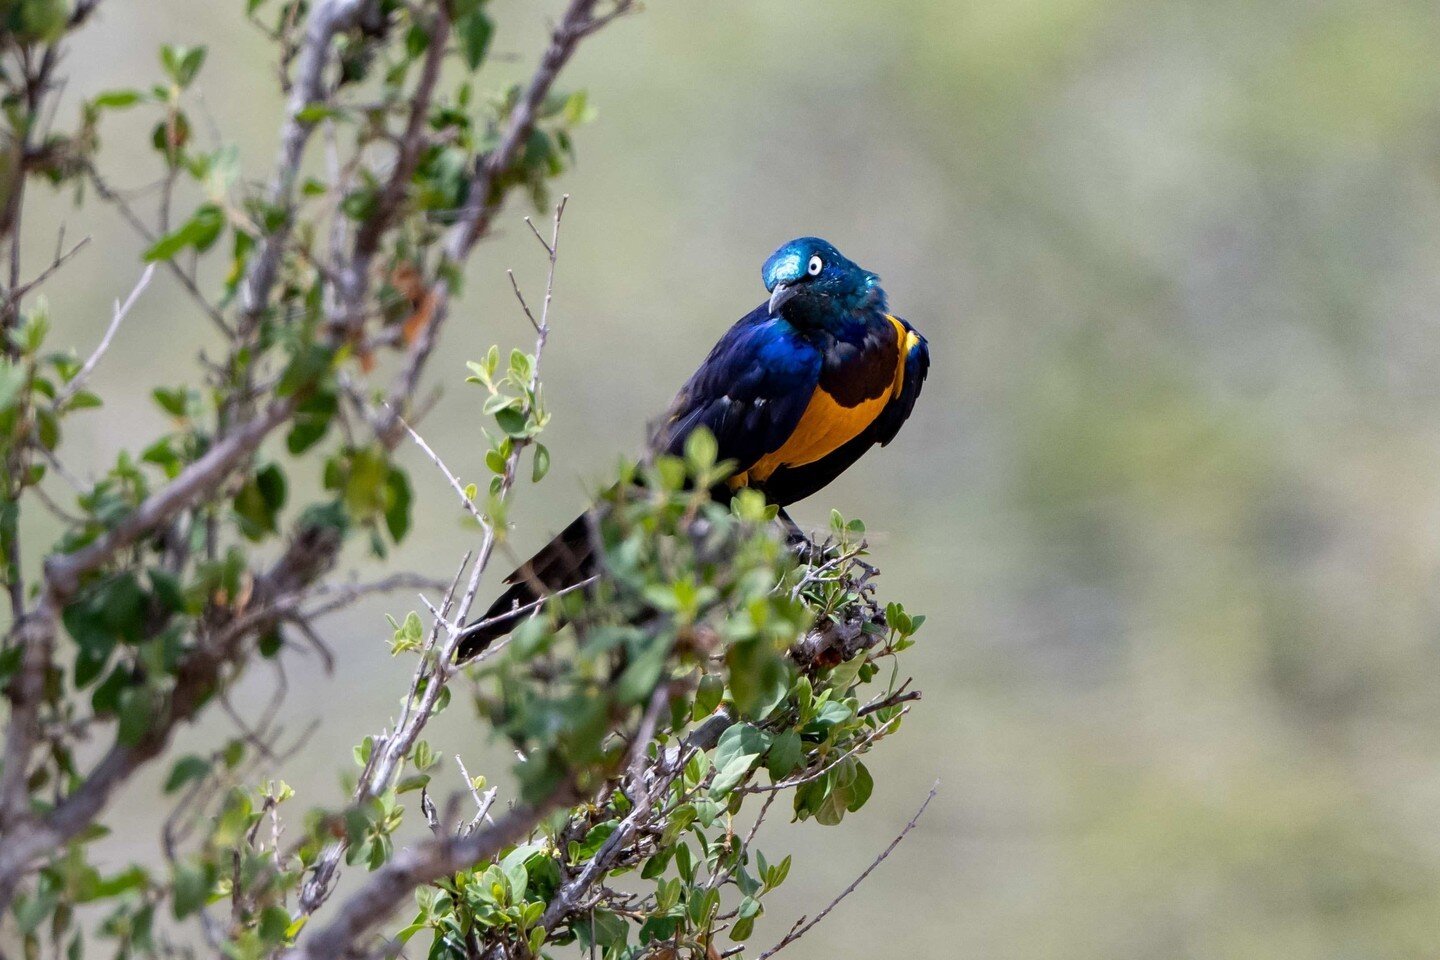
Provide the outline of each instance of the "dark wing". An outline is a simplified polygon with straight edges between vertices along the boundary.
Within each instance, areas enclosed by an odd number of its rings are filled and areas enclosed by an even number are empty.
[[[717,440],[719,459],[734,461],[736,472],[743,472],[763,455],[779,448],[795,429],[818,383],[821,361],[820,353],[782,320],[772,317],[762,305],[727,331],[676,398],[650,445],[655,452],[681,455],[686,437],[699,426],[707,427]]]
[[[903,326],[907,335],[901,346],[905,351],[905,370],[901,390],[882,411],[871,430],[872,442],[887,445],[897,434],[901,426],[910,416],[928,373],[929,363],[928,342],[906,320],[895,317]]]
[[[875,444],[886,445],[893,439],[912,411],[928,372],[929,362],[928,345],[924,338],[905,321],[900,320],[906,335],[900,344],[905,351],[905,369],[901,389],[880,412],[873,423],[857,436],[830,454],[810,464],[777,470],[764,482],[764,490],[770,501],[784,506],[810,496],[827,485],[852,465]]]

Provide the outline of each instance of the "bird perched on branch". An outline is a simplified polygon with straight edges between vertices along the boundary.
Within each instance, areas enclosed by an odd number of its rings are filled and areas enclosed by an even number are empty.
[[[767,259],[761,271],[770,298],[732,326],[677,395],[649,446],[653,453],[679,455],[692,431],[706,427],[716,439],[719,457],[736,465],[728,486],[756,488],[781,509],[781,518],[795,530],[783,508],[820,490],[875,444],[887,445],[911,413],[929,367],[927,342],[909,323],[891,314],[878,276],[854,264],[823,239],[804,237],[786,243]],[[541,595],[581,583],[594,572],[595,561],[586,514],[580,516],[507,579],[509,586],[463,639],[457,655],[461,660],[473,657],[531,613]]]

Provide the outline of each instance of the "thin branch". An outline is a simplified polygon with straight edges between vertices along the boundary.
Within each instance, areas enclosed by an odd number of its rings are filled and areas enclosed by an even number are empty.
[[[895,849],[915,827],[939,789],[938,779],[912,818],[888,846],[866,867],[864,871],[812,919],[806,922],[804,917],[800,918],[786,935],[774,946],[759,955],[758,960],[766,960],[784,948],[802,937],[824,919],[838,904],[855,890]]]
[[[894,732],[895,726],[908,711],[906,707],[900,713],[872,731],[846,751],[830,759],[819,767],[794,777],[789,778],[767,785],[750,785],[743,788],[741,792],[750,793],[777,792],[800,786],[818,779],[843,761],[860,753],[866,752],[873,743]]]
[[[597,574],[577,583],[551,591],[531,602],[508,609],[501,613],[469,623],[461,629],[460,634],[462,639],[482,630],[496,623],[514,618],[519,615],[537,610],[550,600],[584,589],[598,582],[599,578]],[[487,647],[486,651],[466,662],[470,664],[480,662],[494,647]]]
[[[477,811],[465,831],[470,832],[477,828],[482,820],[493,822],[489,816],[489,812],[494,803],[498,793],[498,787],[492,786],[482,795],[477,788],[475,780],[471,776],[460,754],[455,754],[455,760],[465,781],[466,786],[476,806]]]
[[[273,400],[258,417],[248,422],[187,467],[169,484],[149,497],[104,535],[73,553],[50,557],[45,564],[47,587],[57,600],[63,601],[74,594],[84,576],[99,569],[116,554],[210,493],[219,481],[255,451],[267,435],[292,415],[299,401],[297,394]]]
[[[54,403],[55,407],[61,407],[72,398],[97,365],[109,347],[120,325],[152,279],[156,265],[152,263],[147,267],[123,304],[116,300],[112,319],[95,350],[68,384],[61,390]]]
[[[365,0],[319,0],[311,9],[307,21],[305,38],[299,55],[298,76],[291,91],[269,201],[284,214],[276,229],[263,238],[261,249],[252,261],[244,282],[244,312],[247,324],[253,324],[264,310],[277,275],[283,250],[292,226],[295,186],[305,145],[316,124],[314,120],[303,119],[306,108],[325,100],[324,75],[333,38],[354,23],[364,8]]]
[[[552,30],[551,41],[525,89],[508,118],[497,147],[479,161],[463,204],[446,243],[445,258],[452,264],[464,263],[476,242],[488,234],[492,220],[500,208],[505,191],[495,189],[503,174],[511,168],[534,128],[541,107],[559,75],[574,54],[581,40],[616,18],[636,8],[633,0],[619,0],[608,14],[598,17],[593,14],[599,0],[572,0],[558,25]],[[389,406],[403,409],[405,399],[414,396],[423,369],[438,340],[438,335],[448,315],[450,286],[442,274],[434,289],[435,303],[432,319],[420,337],[412,345],[405,364],[391,388]],[[377,434],[387,442],[399,431],[392,415],[377,426]]]
[[[355,601],[372,595],[410,589],[433,590],[444,590],[444,583],[427,577],[402,572],[373,582],[338,586],[321,587],[309,592],[309,599],[326,598],[325,602],[300,613],[306,619],[319,618],[351,606]]]
[[[446,478],[459,497],[461,504],[473,518],[483,525],[488,523],[487,519],[470,498],[456,475],[448,468],[440,457],[416,430],[400,416],[397,411],[392,411],[397,422],[402,426],[412,439]]]
[[[132,229],[149,245],[153,245],[158,237],[144,222],[120,193],[106,182],[92,165],[86,168],[86,174],[100,199],[111,204]],[[221,334],[228,338],[232,333],[230,326],[218,309],[210,302],[191,275],[174,259],[166,259],[164,263],[172,275]]]
[[[402,707],[401,715],[396,725],[397,731],[407,729],[413,709],[420,700],[421,689],[430,679],[430,666],[435,660],[434,654],[442,624],[448,616],[462,577],[470,562],[471,554],[466,553],[462,559],[438,611],[422,595],[421,599],[435,614],[421,657]],[[312,913],[322,905],[330,894],[334,877],[347,845],[342,841],[335,841],[322,852],[308,880],[302,886],[298,905],[302,913]],[[353,793],[354,803],[360,803],[383,792],[390,776],[390,769],[384,769],[389,748],[396,735],[381,737],[374,746]]]
[[[653,693],[645,714],[636,731],[630,767],[630,793],[634,806],[577,875],[562,885],[547,905],[538,924],[552,931],[574,911],[588,890],[611,869],[618,854],[630,841],[641,824],[653,816],[652,804],[659,798],[684,768],[687,757],[682,750],[669,760],[663,757],[648,771],[643,763],[644,752],[653,734],[660,712],[668,706],[669,691],[663,683]]]
[[[455,653],[466,634],[464,625],[495,547],[498,535],[495,523],[482,515],[483,537],[461,599],[452,607],[453,588],[440,609],[432,608],[432,626],[394,732],[377,740],[354,793],[357,802],[382,793],[399,770],[433,713],[451,677],[461,668],[455,661]],[[323,852],[311,876],[302,889],[300,904],[302,912],[311,913],[321,906],[329,894],[346,843],[338,840]],[[502,501],[508,499],[525,442],[516,442],[507,459],[497,495]],[[555,211],[547,287],[547,308],[554,277],[560,225],[565,203],[563,199]],[[535,395],[546,336],[539,335],[528,394]],[[459,482],[438,457],[412,430],[412,435],[465,499]],[[403,423],[392,408],[386,408],[397,423]],[[456,584],[464,571],[464,563],[456,575]],[[543,313],[541,329],[548,330]]]
[[[903,687],[900,691],[864,706],[856,713],[857,717],[864,717],[879,711],[899,704],[918,701],[922,699],[922,691],[904,691]],[[906,686],[911,681],[907,679],[905,682]]]
[[[89,243],[91,237],[85,236],[68,250],[62,253],[58,253],[52,261],[39,275],[8,292],[6,298],[7,302],[14,302],[20,300],[28,293],[42,284]]]
[[[69,28],[73,29],[82,25],[99,7],[103,0],[79,0],[69,18]]]
[[[429,140],[425,134],[431,104],[442,67],[451,26],[448,3],[437,3],[428,38],[428,46],[420,78],[412,98],[409,116],[391,174],[378,198],[375,211],[357,228],[352,256],[340,274],[341,326],[351,329],[358,327],[369,279],[370,267],[385,231],[399,211],[422,153]]]

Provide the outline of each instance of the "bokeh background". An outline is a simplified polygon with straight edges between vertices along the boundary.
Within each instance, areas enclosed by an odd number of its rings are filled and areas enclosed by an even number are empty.
[[[761,300],[758,265],[781,240],[816,232],[883,276],[894,307],[928,335],[935,365],[917,413],[901,436],[796,512],[819,525],[832,507],[868,519],[885,594],[930,617],[910,663],[926,694],[902,732],[874,754],[875,800],[837,829],[805,825],[770,833],[798,862],[754,939],[764,945],[843,888],[904,823],[937,776],[942,792],[919,829],[867,885],[789,952],[791,957],[1182,958],[1423,958],[1440,950],[1440,344],[1440,9],[1430,0],[727,0],[723,3],[654,1],[583,48],[567,81],[590,89],[600,119],[579,134],[547,366],[555,473],[518,497],[516,547],[523,552],[565,521],[732,320]],[[240,0],[111,0],[68,60],[72,96],[151,81],[160,42],[209,44],[200,87],[218,129],[241,146],[248,176],[267,174],[279,115],[270,48],[243,20]],[[387,657],[384,615],[416,605],[405,596],[359,606],[328,622],[340,663],[328,677],[313,659],[294,659],[286,715],[292,730],[324,722],[285,774],[307,803],[337,803],[351,745],[393,710],[409,668]],[[108,405],[71,427],[78,468],[105,462],[162,426],[142,387],[159,376],[189,381],[209,330],[161,273],[95,377]],[[543,266],[513,207],[505,237],[481,250],[431,378],[446,391],[424,431],[459,472],[481,476],[477,398],[462,386],[463,360],[526,338],[503,269],[538,287]],[[58,224],[95,242],[50,290],[59,342],[87,349],[138,272],[138,246],[111,211],[53,196],[26,223],[33,252],[49,252]],[[429,465],[407,453],[424,508],[397,563],[444,578],[472,541]],[[518,56],[492,69],[495,83],[527,73],[556,4],[497,0],[498,48]],[[155,843],[159,789],[154,777],[132,784],[111,817],[113,857],[140,856]],[[109,177],[127,188],[153,180],[147,121],[106,120]],[[505,755],[453,710],[438,741],[502,779]],[[242,701],[261,704],[274,678],[256,673]]]

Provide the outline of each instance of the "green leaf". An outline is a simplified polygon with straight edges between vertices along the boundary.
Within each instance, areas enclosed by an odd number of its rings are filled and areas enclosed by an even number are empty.
[[[138,745],[150,728],[152,721],[152,709],[153,705],[149,690],[142,686],[128,688],[121,691],[118,698],[118,723],[117,740],[128,746]]]
[[[284,474],[276,464],[270,464],[260,470],[242,486],[231,504],[241,520],[241,532],[251,540],[258,540],[276,531],[278,526],[278,515],[286,500],[287,488]]]
[[[724,691],[724,683],[723,678],[715,674],[706,674],[699,682],[693,707],[692,714],[693,719],[698,720],[711,715],[719,705],[723,697]]]
[[[269,943],[282,943],[285,939],[291,923],[291,918],[289,912],[281,907],[272,905],[267,907],[262,911],[258,931],[262,940]]]
[[[172,883],[172,910],[176,919],[181,919],[199,909],[207,901],[210,890],[210,880],[204,868],[185,864],[179,864],[175,867]]]
[[[790,728],[776,736],[766,757],[767,769],[773,779],[779,781],[801,767],[804,761],[804,747],[798,732]]]
[[[384,517],[387,529],[396,544],[403,540],[411,525],[412,491],[406,473],[397,467],[392,467],[388,476],[386,486],[387,502]]]
[[[206,48],[202,46],[191,47],[180,45],[166,45],[161,48],[161,63],[166,73],[177,86],[184,88],[191,83],[203,64],[206,56]]]
[[[536,443],[533,462],[532,482],[539,483],[549,471],[551,462],[548,448],[543,444]]]
[[[223,210],[215,204],[205,204],[200,207],[186,223],[158,240],[142,255],[146,263],[170,259],[187,247],[203,252],[213,245],[223,230],[226,222]]]
[[[326,119],[342,117],[344,112],[332,106],[321,103],[316,103],[305,106],[294,115],[298,123],[305,124],[314,124]]]
[[[103,92],[95,97],[91,102],[94,107],[104,109],[124,109],[134,105],[142,100],[143,96],[139,91],[131,89],[120,89]]]
[[[18,3],[12,1],[0,5],[0,16],[8,20],[8,24],[0,20],[0,27],[9,27],[17,41],[23,44],[36,43],[52,43],[60,39],[64,34],[69,15],[68,4],[62,0],[22,0]]]
[[[571,126],[576,126],[591,122],[595,119],[597,112],[595,108],[589,104],[586,91],[582,90],[573,93],[566,99],[563,110],[564,121]]]
[[[495,412],[496,424],[508,435],[512,437],[524,437],[527,427],[528,419],[523,411],[512,406],[508,406]]]
[[[294,423],[286,438],[287,448],[292,455],[302,454],[323,439],[338,409],[338,397],[332,390],[317,388],[300,406],[294,418]]]
[[[625,919],[607,911],[596,910],[583,922],[574,924],[574,928],[579,937],[581,946],[588,950],[592,945],[606,952],[623,950],[628,938],[629,925]]]
[[[830,686],[834,688],[838,694],[844,694],[854,684],[867,660],[866,656],[862,654],[836,666],[832,669],[828,679]]]
[[[379,209],[379,194],[377,190],[367,187],[354,190],[341,201],[340,209],[348,217],[357,221],[363,221],[372,217]]]
[[[189,391],[182,387],[172,388],[158,387],[152,391],[152,396],[156,402],[165,412],[178,419],[186,418],[188,410]]]
[[[461,54],[468,69],[473,72],[483,63],[493,32],[493,24],[488,15],[481,9],[477,9],[466,15],[457,25],[456,29],[460,42]]]
[[[5,409],[13,406],[25,384],[28,376],[24,366],[6,359],[0,359],[0,409]]]
[[[729,934],[731,939],[737,942],[742,942],[750,937],[753,930],[755,919],[763,913],[763,909],[759,901],[747,895],[742,901],[738,909],[738,916]]]
[[[715,465],[718,454],[718,445],[714,436],[709,429],[701,427],[694,430],[686,437],[684,448],[685,458],[692,470],[697,476],[708,472]]]
[[[271,659],[283,648],[284,636],[280,627],[276,625],[262,633],[257,641],[257,650],[263,658]]]
[[[856,812],[867,802],[873,791],[873,779],[870,773],[863,763],[856,761],[855,770],[855,777],[847,788],[848,796],[846,808],[849,812]]]
[[[737,723],[728,728],[721,736],[714,752],[713,760],[715,771],[710,790],[711,796],[717,798],[723,797],[743,779],[761,755],[770,747],[772,739],[770,734],[746,723]]]
[[[418,774],[402,779],[396,787],[396,791],[397,795],[420,789],[428,785],[431,779],[428,774]]]
[[[631,661],[615,684],[615,697],[619,702],[633,704],[640,703],[649,699],[662,672],[674,637],[666,639],[653,641],[645,651]]]
[[[780,701],[788,691],[788,675],[784,660],[765,643],[759,640],[732,644],[726,651],[730,690],[736,706],[743,716],[754,718],[762,717]]]
[[[289,396],[314,383],[327,371],[333,358],[333,351],[317,343],[305,343],[298,348],[284,371],[276,388],[277,396]]]
[[[197,781],[208,775],[210,768],[210,762],[196,755],[191,754],[179,759],[172,768],[163,789],[166,794],[174,793],[191,781]]]

